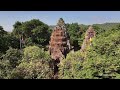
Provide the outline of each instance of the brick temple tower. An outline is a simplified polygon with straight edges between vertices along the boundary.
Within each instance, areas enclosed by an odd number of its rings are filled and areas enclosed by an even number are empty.
[[[88,30],[86,31],[85,38],[82,45],[81,50],[81,51],[85,51],[87,47],[87,46],[91,45],[92,41],[92,38],[95,37],[95,32],[92,26],[89,26]]]
[[[58,22],[51,35],[51,38],[49,44],[50,44],[49,47],[49,51],[52,58],[53,59],[59,61],[62,57],[66,57],[66,55],[70,48],[70,45],[68,35],[66,31],[66,29],[65,24],[62,18],[60,18]]]
[[[53,65],[57,67],[57,65],[60,61],[62,58],[66,58],[66,56],[70,49],[70,45],[68,36],[65,25],[64,21],[61,17],[58,21],[57,25],[56,26],[53,30],[51,36],[49,44],[49,50],[51,57],[54,61],[54,62],[55,65]]]

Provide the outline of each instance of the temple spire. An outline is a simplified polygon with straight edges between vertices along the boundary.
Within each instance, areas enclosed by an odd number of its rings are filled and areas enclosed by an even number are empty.
[[[90,25],[88,29],[93,29],[92,25]]]
[[[57,25],[60,26],[64,26],[65,24],[65,23],[63,19],[64,18],[60,18],[58,21]]]
[[[52,32],[49,44],[51,44],[49,46],[49,50],[52,60],[53,58],[54,66],[54,73],[55,71],[54,75],[56,76],[57,74],[58,68],[57,64],[58,66],[58,62],[59,64],[61,60],[66,57],[67,54],[69,50],[68,39],[66,32],[66,29],[64,20],[61,18],[59,19],[57,24],[53,30],[53,32]]]
[[[81,47],[81,51],[85,51],[87,47],[91,45],[92,41],[92,38],[95,37],[95,32],[93,27],[91,26],[93,25],[89,26],[86,32],[85,37],[85,38]]]

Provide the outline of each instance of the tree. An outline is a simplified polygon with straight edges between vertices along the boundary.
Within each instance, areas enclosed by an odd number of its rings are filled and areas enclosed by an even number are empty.
[[[48,44],[50,35],[50,31],[48,25],[47,25],[41,21],[37,19],[32,19],[32,20],[24,22],[22,22],[22,23],[18,21],[19,22],[17,22],[12,26],[14,26],[13,33],[15,36],[19,36],[20,40],[22,40],[22,42],[20,42],[26,45],[26,46],[30,44],[30,43],[33,44],[43,45],[44,46]],[[32,42],[29,42],[30,41]]]
[[[52,75],[52,71],[49,67],[49,63],[45,62],[41,62],[41,60],[36,60],[28,62],[24,61],[16,68],[11,72],[11,74],[10,78],[13,79],[51,79]]]
[[[13,68],[15,68],[18,64],[19,66],[19,64],[22,59],[22,55],[23,55],[21,50],[10,48],[5,52],[7,53],[3,55],[3,59],[4,61],[8,61],[12,69]]]
[[[18,21],[14,23],[16,24],[13,25],[14,30],[13,28],[12,34],[19,38],[21,37],[23,33],[22,28],[22,23]]]
[[[0,26],[0,37],[4,36],[4,35],[8,33],[4,30],[2,26]]]
[[[0,53],[5,53],[5,52],[8,48],[8,39],[7,41],[8,38],[7,37],[8,33],[4,30],[2,26],[0,26]]]
[[[43,25],[39,26],[32,30],[33,35],[32,36],[32,41],[37,44],[42,45],[43,45],[43,46],[48,44],[50,36],[50,33],[48,31],[48,26],[46,25]]]
[[[8,79],[8,75],[9,76],[11,72],[11,68],[10,64],[6,61],[2,60],[0,60],[0,79]]]
[[[15,49],[11,48],[7,50],[6,53],[1,56],[0,63],[0,78],[2,79],[6,79],[10,78],[12,70],[21,63],[22,57],[22,51]]]
[[[43,52],[39,47],[35,46],[28,46],[30,47],[26,47],[24,50],[24,59],[28,61],[31,60],[37,59],[41,57],[43,57],[44,53]]]
[[[96,25],[93,25],[93,27],[97,35],[105,32],[105,29],[103,29]]]
[[[82,64],[84,59],[84,55],[81,55],[83,54],[79,51],[77,51],[73,53],[71,52],[67,55],[66,59],[61,60],[60,64],[58,65],[59,67],[59,74],[58,75],[59,79],[79,79],[80,77],[79,78],[80,73],[79,75],[81,68],[84,66]]]
[[[10,47],[18,49],[20,48],[19,43],[19,39],[12,35],[7,33],[8,34],[3,35],[0,39],[0,51],[1,53],[5,53],[9,48]]]
[[[9,34],[6,36],[7,40],[8,46],[16,49],[20,49],[19,40],[20,39],[16,37],[10,33],[11,34]]]
[[[3,37],[0,37],[0,53],[5,53],[8,48],[8,44],[7,39],[5,36],[1,36]]]
[[[49,54],[38,47],[36,46],[28,46],[30,47],[26,47],[24,50],[24,54],[22,62],[11,72],[10,78],[15,79],[48,79],[52,78],[53,73],[52,68],[51,69],[49,64],[51,60],[51,59]]]
[[[62,60],[62,61],[59,66],[59,78],[66,79],[102,79],[106,78],[113,79],[119,79],[120,77],[120,44],[120,31],[118,30],[112,30],[108,31],[105,31],[105,33],[102,33],[97,36],[93,40],[92,46],[86,50],[86,56],[85,58],[85,54],[78,51],[74,53],[72,53],[72,52],[68,54],[66,59]]]
[[[80,32],[80,28],[78,24],[79,23],[74,23],[67,25],[67,30],[69,34],[70,38],[71,45],[75,47],[77,47],[75,46],[79,47],[78,41],[81,36]]]
[[[41,59],[45,60],[50,61],[51,59],[49,54],[47,53],[45,53],[47,52],[37,46],[29,46],[25,48],[24,49],[24,57],[23,55],[24,60],[29,61],[30,60],[39,59],[43,60]]]

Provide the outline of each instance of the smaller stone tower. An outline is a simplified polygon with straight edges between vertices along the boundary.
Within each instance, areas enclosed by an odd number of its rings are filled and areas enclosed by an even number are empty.
[[[89,26],[88,30],[86,31],[85,38],[82,45],[81,50],[81,51],[85,51],[86,47],[90,45],[91,45],[92,41],[92,38],[95,37],[95,32],[92,26]]]

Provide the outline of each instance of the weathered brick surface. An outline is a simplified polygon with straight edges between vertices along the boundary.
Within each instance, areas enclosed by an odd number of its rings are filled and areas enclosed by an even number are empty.
[[[59,60],[65,56],[66,56],[67,52],[67,51],[69,48],[68,44],[69,44],[66,30],[65,24],[63,20],[64,19],[59,19],[57,24],[52,33],[51,36],[49,44],[49,51],[51,56],[53,60]]]
[[[89,46],[91,43],[92,38],[95,37],[95,32],[92,26],[90,26],[86,32],[84,41],[83,42],[81,49],[81,51],[85,51],[87,46]]]

